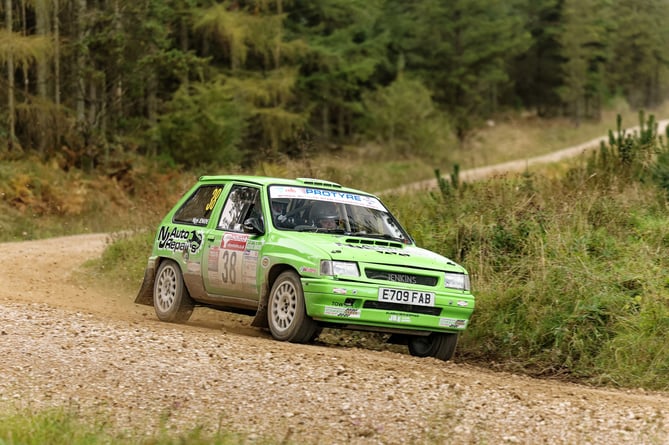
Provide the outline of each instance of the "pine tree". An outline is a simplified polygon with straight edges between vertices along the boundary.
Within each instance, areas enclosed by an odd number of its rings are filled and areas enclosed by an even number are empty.
[[[611,88],[620,88],[633,107],[640,108],[652,107],[664,100],[668,91],[669,45],[669,8],[665,0],[648,0],[641,2],[633,0],[618,0],[615,5],[616,32],[612,37],[614,54],[607,66],[607,72],[611,73]]]
[[[305,125],[305,116],[295,105],[295,88],[298,70],[297,58],[304,50],[303,41],[286,39],[284,31],[285,12],[283,11],[285,0],[267,0],[217,4],[203,10],[195,22],[194,27],[206,44],[207,50],[201,55],[209,57],[211,70],[198,86],[220,91],[234,103],[244,120],[240,128],[243,133],[242,137],[229,139],[231,145],[222,145],[220,150],[237,150],[242,142],[250,148],[247,154],[251,159],[262,156],[275,156],[286,142],[293,140]],[[228,125],[221,121],[220,126]]]
[[[463,142],[476,123],[496,110],[501,90],[511,87],[507,66],[513,58],[527,49],[530,42],[530,35],[524,29],[522,20],[517,16],[517,6],[514,2],[479,0],[458,0],[447,2],[436,0],[422,0],[401,5],[399,0],[390,0],[392,10],[405,9],[406,17],[414,26],[405,26],[400,29],[405,34],[393,33],[394,43],[405,56],[407,72],[415,72],[433,92],[435,101],[451,116],[458,139]]]
[[[609,0],[566,0],[563,6],[563,25],[559,40],[562,49],[561,54],[564,61],[562,65],[563,80],[562,86],[558,87],[558,93],[566,106],[566,114],[577,122],[584,118],[599,118],[602,102],[606,93],[604,74],[604,67],[609,58],[609,31],[607,27],[611,22],[609,17],[612,11],[608,8]]]
[[[335,139],[343,140],[351,136],[355,130],[355,123],[362,113],[361,95],[371,88],[370,84],[378,68],[385,62],[387,34],[376,27],[382,12],[383,0],[298,0],[293,4],[288,25],[291,35],[303,38],[307,44],[308,49],[302,60],[299,87],[301,99],[305,107],[311,107],[311,123],[326,142]]]
[[[22,69],[25,73],[31,67],[36,65],[38,61],[46,60],[50,53],[52,46],[48,38],[44,36],[25,36],[13,31],[15,27],[15,16],[11,0],[5,0],[5,29],[0,29],[0,63],[6,67],[7,78],[6,83],[7,99],[7,147],[9,151],[21,151],[22,147],[16,133],[17,111],[17,87],[15,75],[15,70]],[[28,100],[23,93],[23,103]]]
[[[528,0],[524,3],[519,4],[518,10],[520,15],[525,18],[525,29],[531,34],[531,44],[527,51],[521,52],[511,65],[510,74],[515,86],[514,91],[523,107],[535,111],[540,117],[550,117],[562,113],[562,101],[557,93],[558,87],[562,84],[561,77],[561,66],[563,62],[559,40],[562,18],[561,0]],[[506,100],[512,104],[515,100],[515,95]]]

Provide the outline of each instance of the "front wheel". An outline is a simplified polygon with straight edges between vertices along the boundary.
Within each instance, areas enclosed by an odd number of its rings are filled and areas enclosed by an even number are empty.
[[[170,260],[164,260],[159,267],[155,279],[153,297],[154,308],[157,316],[161,321],[181,323],[187,321],[190,317],[194,308],[194,303],[184,285],[183,277],[180,268],[176,263]]]
[[[438,359],[446,361],[451,359],[454,354],[458,339],[458,334],[452,333],[433,333],[427,336],[413,336],[409,338],[408,343],[409,352],[412,356],[423,357],[434,357]]]
[[[305,343],[311,341],[318,333],[318,325],[306,313],[304,294],[299,276],[294,271],[285,271],[279,275],[273,285],[269,296],[268,307],[268,323],[271,334],[276,340],[298,343]]]

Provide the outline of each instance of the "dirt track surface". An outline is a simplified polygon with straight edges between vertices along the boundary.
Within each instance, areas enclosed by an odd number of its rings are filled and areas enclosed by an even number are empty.
[[[207,430],[225,429],[245,434],[249,444],[268,437],[276,443],[361,444],[521,443],[526,444],[669,444],[669,394],[599,389],[494,372],[470,365],[415,358],[403,353],[321,345],[298,345],[276,342],[263,332],[247,326],[250,319],[197,308],[192,321],[183,326],[158,322],[151,308],[133,304],[134,295],[119,291],[113,282],[101,287],[80,284],[81,264],[100,255],[105,245],[105,235],[87,235],[0,245],[0,254],[4,260],[0,278],[0,410],[18,408],[70,407],[84,418],[106,419],[115,429],[155,434],[162,425],[170,431],[186,431],[201,425]]]

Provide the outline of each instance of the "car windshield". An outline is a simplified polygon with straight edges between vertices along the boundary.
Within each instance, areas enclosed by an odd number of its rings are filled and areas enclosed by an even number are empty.
[[[332,190],[319,189],[315,188],[277,185],[270,187],[269,192],[272,211],[272,220],[275,227],[281,230],[300,231],[323,233],[335,233],[358,236],[372,237],[398,241],[404,243],[411,243],[410,238],[397,221],[377,198],[370,196]]]

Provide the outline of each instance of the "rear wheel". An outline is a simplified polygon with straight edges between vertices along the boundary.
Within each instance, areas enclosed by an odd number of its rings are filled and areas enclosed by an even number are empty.
[[[268,303],[268,324],[272,335],[276,340],[298,343],[305,343],[314,339],[319,334],[319,328],[315,321],[306,314],[306,310],[303,290],[299,276],[294,271],[287,271],[280,274],[274,283],[271,290]]]
[[[419,357],[434,357],[438,359],[446,361],[451,359],[454,354],[458,339],[458,334],[452,333],[432,333],[427,336],[413,336],[409,338],[408,343],[409,351],[411,355]]]
[[[190,317],[194,308],[194,303],[184,285],[183,277],[179,266],[174,262],[170,260],[164,260],[160,265],[157,272],[154,285],[153,298],[154,308],[157,316],[161,321],[181,323],[187,321]]]

